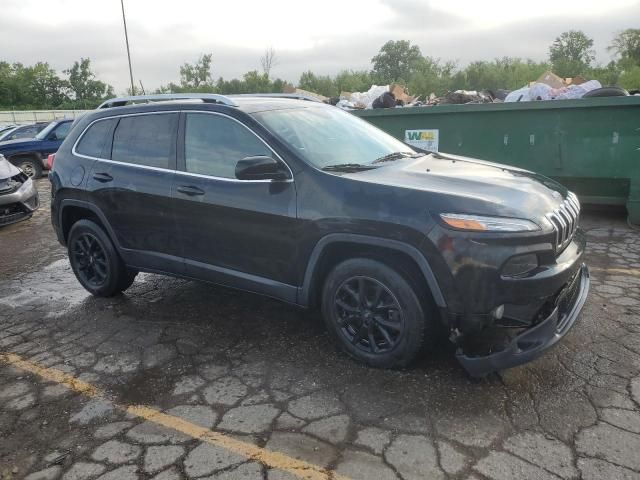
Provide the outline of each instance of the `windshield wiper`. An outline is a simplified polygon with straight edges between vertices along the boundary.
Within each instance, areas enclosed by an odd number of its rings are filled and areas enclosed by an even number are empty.
[[[351,172],[362,171],[377,168],[373,166],[355,163],[346,163],[342,164],[329,165],[322,168],[323,171],[330,171]]]
[[[380,163],[397,160],[402,158],[422,156],[423,154],[414,153],[408,152],[393,152],[383,156],[370,163],[375,164]]]

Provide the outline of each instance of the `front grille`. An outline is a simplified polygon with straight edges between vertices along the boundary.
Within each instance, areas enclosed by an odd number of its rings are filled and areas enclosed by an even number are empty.
[[[565,248],[570,242],[578,226],[580,211],[580,203],[575,193],[569,192],[563,203],[556,209],[546,215],[547,219],[552,223],[555,231],[555,243],[556,251],[559,252]]]

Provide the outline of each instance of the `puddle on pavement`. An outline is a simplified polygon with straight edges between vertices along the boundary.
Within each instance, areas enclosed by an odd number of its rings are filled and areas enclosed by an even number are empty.
[[[81,303],[91,295],[82,288],[75,277],[67,259],[65,258],[53,262],[40,270],[9,281],[0,283],[0,305],[5,305],[14,308],[27,306],[47,302],[56,306],[58,313],[62,313],[64,309],[73,307]]]

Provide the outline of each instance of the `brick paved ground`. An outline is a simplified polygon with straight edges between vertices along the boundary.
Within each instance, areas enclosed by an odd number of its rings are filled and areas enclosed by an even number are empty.
[[[66,372],[101,389],[105,394],[91,398],[12,366],[0,363],[0,478],[129,480],[137,478],[162,480],[203,478],[284,480],[295,477],[218,446],[205,443],[126,412],[115,405],[143,404],[243,441],[321,466],[353,479],[438,479],[442,478],[497,479],[640,479],[640,233],[629,228],[621,216],[588,213],[582,220],[589,237],[588,262],[592,268],[592,291],[580,321],[558,348],[531,364],[472,383],[455,361],[451,349],[445,346],[407,371],[380,371],[358,366],[334,350],[317,317],[272,300],[189,281],[141,274],[127,294],[110,299],[93,299],[77,283],[49,224],[47,180],[38,181],[44,205],[30,221],[0,230],[0,352],[14,353],[39,365]]]

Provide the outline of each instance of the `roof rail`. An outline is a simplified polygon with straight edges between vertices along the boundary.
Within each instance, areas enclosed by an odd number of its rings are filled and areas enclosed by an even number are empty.
[[[312,96],[303,94],[293,93],[253,93],[249,94],[236,94],[231,97],[256,97],[279,98],[285,98],[303,100],[317,102],[321,102],[321,100]]]
[[[128,103],[160,101],[179,100],[188,99],[198,99],[206,103],[216,103],[231,106],[238,106],[233,100],[226,96],[217,94],[209,94],[205,93],[201,94],[195,93],[178,93],[174,94],[164,94],[142,95],[138,95],[114,98],[106,101],[99,105],[98,109],[117,107],[126,105]]]

